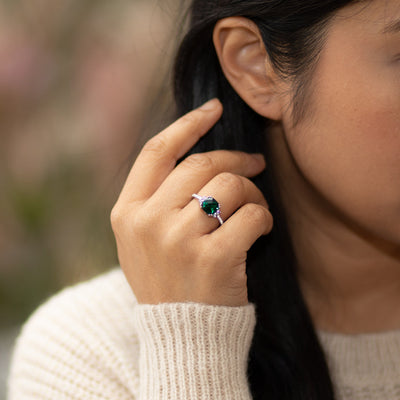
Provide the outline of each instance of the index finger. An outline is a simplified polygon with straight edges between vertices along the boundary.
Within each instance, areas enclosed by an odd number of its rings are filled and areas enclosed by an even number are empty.
[[[219,100],[214,98],[196,109],[191,111],[180,118],[149,140],[144,146],[137,158],[128,176],[120,195],[120,199],[128,201],[132,201],[145,200],[151,196],[175,167],[178,160],[191,149],[202,136],[206,134],[217,121],[221,117],[223,108]]]

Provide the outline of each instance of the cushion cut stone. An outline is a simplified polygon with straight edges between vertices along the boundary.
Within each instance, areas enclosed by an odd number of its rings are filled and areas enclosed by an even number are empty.
[[[219,205],[217,201],[213,198],[209,197],[202,202],[202,208],[207,214],[211,215],[215,213],[219,210]]]

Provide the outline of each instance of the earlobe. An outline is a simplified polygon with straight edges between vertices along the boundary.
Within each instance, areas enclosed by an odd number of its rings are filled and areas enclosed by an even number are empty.
[[[223,73],[233,88],[244,101],[255,111],[259,114],[267,118],[274,120],[280,120],[282,116],[278,82],[281,81],[273,70],[260,33],[258,27],[249,19],[242,17],[229,17],[218,21],[214,28],[213,37],[214,44]]]

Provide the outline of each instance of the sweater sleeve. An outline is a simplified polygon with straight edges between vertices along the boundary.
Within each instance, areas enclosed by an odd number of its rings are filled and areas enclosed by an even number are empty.
[[[134,316],[138,331],[140,346],[140,400],[251,400],[247,377],[247,360],[256,320],[254,304],[238,307],[215,306],[196,303],[164,303],[166,304],[150,305],[140,304],[135,308]]]
[[[255,309],[253,304],[240,307],[215,306],[197,303],[162,303],[157,305],[139,304],[121,271],[115,270],[107,274],[63,290],[42,304],[25,323],[15,343],[8,381],[8,400],[215,400],[251,400],[246,374],[248,354],[255,325]]]

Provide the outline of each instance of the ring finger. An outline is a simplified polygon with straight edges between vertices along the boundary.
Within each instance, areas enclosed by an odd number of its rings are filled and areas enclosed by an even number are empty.
[[[224,172],[215,177],[202,188],[196,194],[203,197],[212,197],[219,203],[220,209],[220,216],[224,222],[238,209],[246,203],[254,203],[268,208],[268,205],[262,193],[255,184],[248,179],[242,176]],[[209,217],[200,207],[199,200],[193,198],[180,212],[179,219],[187,224],[198,233],[203,235],[211,232],[220,226],[220,222],[215,218]]]

